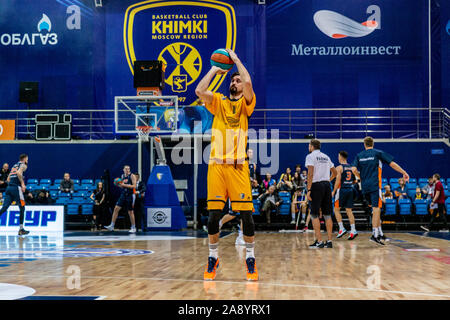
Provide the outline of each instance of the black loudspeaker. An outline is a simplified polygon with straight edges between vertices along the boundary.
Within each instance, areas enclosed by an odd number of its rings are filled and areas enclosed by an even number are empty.
[[[19,89],[19,102],[28,103],[37,103],[38,101],[38,91],[39,89],[38,82],[20,82]]]
[[[134,62],[134,88],[143,87],[158,87],[162,90],[164,87],[164,74],[163,65],[162,61],[156,60],[138,60]]]

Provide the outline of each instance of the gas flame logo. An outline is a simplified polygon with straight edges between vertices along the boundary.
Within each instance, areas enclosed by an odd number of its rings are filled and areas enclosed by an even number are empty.
[[[42,17],[42,18],[38,23],[37,28],[40,33],[42,30],[46,30],[49,32],[51,31],[51,27],[52,25],[50,20],[47,15],[43,14]]]

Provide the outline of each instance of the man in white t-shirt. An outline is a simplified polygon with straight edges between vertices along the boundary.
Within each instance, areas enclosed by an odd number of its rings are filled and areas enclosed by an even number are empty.
[[[337,173],[336,169],[328,156],[320,151],[320,140],[312,139],[309,145],[309,150],[310,154],[306,157],[305,166],[308,170],[307,185],[307,198],[310,202],[311,206],[311,217],[316,239],[314,243],[309,246],[311,248],[332,248],[332,233],[333,223],[331,217],[332,211],[331,180],[333,180]],[[321,237],[319,215],[323,216],[326,222],[326,226],[328,237],[328,241],[324,243]],[[330,170],[332,174],[330,178]]]

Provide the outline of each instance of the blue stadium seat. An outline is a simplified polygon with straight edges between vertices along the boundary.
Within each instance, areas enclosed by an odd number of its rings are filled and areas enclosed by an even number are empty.
[[[414,183],[410,182],[411,183],[406,184],[407,189],[413,189],[415,190],[418,185],[416,184],[418,183]]]
[[[382,184],[387,184],[388,182],[387,178],[382,178]]]
[[[84,202],[84,198],[79,196],[74,196],[70,201],[69,199],[69,203],[78,204],[80,204]]]
[[[93,185],[93,183],[94,183],[92,179],[82,179],[81,182],[82,185]]]
[[[92,215],[93,213],[93,205],[91,204],[83,204],[81,207],[81,211],[82,215]]]
[[[38,180],[36,179],[28,179],[27,182],[27,184],[34,185],[38,185]]]
[[[291,201],[290,197],[291,197],[289,192],[283,191],[278,193],[283,202],[280,207],[280,212],[279,210],[280,215],[289,215],[290,213],[290,205]]]
[[[410,178],[409,181],[410,184],[417,184],[417,179],[415,178]]]
[[[400,178],[391,178],[389,181],[389,182],[392,186],[393,183],[398,183],[398,179]]]
[[[82,192],[87,193],[90,191],[90,187],[86,185],[81,185],[77,190]]]
[[[58,193],[58,196],[61,198],[68,198],[70,197],[70,193],[60,192],[62,193]]]
[[[410,215],[411,213],[411,201],[408,199],[399,199],[398,202],[400,210],[400,215]]]
[[[55,179],[54,181],[54,185],[55,185],[59,186],[61,182],[63,179]]]
[[[84,204],[93,204],[95,203],[94,200],[93,200],[89,197],[85,197],[83,201]]]
[[[427,184],[428,182],[428,178],[419,178],[419,184]]]
[[[58,193],[59,192],[55,191],[50,190],[50,195],[52,199],[56,199],[58,197]]]
[[[447,178],[446,182],[448,186],[449,184],[450,186],[450,178]]]
[[[67,214],[70,215],[78,215],[79,213],[79,205],[75,204],[68,204],[67,207]]]
[[[447,215],[449,215],[450,209],[450,198],[447,198],[445,202],[446,207],[447,211]]]
[[[73,193],[73,197],[79,197],[84,198],[86,196],[85,192],[81,191],[77,191]]]
[[[386,210],[385,215],[396,215],[396,209],[397,203],[395,199],[386,199],[385,201]]]
[[[50,185],[48,189],[51,191],[58,191],[59,189],[59,185]]]
[[[69,199],[70,198],[64,197],[58,197],[60,198],[56,198],[55,204],[60,205],[66,205],[68,203]]]
[[[394,192],[399,186],[399,184],[397,183],[390,183],[391,187],[391,191]]]
[[[51,185],[51,180],[49,179],[40,179],[40,185]]]
[[[75,185],[79,185],[80,184],[80,180],[78,179],[72,179],[72,181],[73,181]]]
[[[427,206],[428,208],[428,200],[424,199],[418,199],[414,201],[414,202],[416,209],[416,215],[427,215],[428,213]]]
[[[260,215],[260,210],[259,212],[260,204],[260,200],[256,199],[254,199],[253,202],[253,204],[255,212],[254,211],[253,215]]]
[[[49,190],[50,186],[49,184],[41,184],[37,187],[40,189]]]

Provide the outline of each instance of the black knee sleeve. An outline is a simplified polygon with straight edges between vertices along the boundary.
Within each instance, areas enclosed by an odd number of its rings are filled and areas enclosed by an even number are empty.
[[[219,233],[219,223],[222,215],[222,211],[220,210],[211,210],[210,212],[209,210],[208,229],[208,233],[209,235],[213,235]]]
[[[252,214],[252,211],[241,211],[240,214],[243,224],[243,232],[244,236],[246,236],[250,237],[254,236],[255,226]]]

